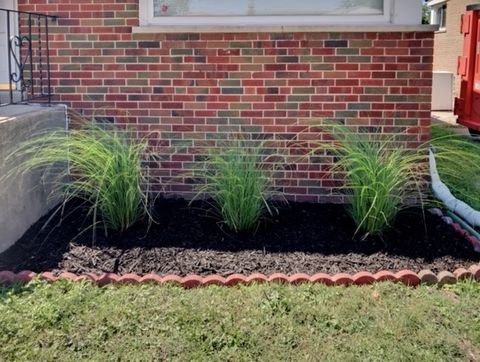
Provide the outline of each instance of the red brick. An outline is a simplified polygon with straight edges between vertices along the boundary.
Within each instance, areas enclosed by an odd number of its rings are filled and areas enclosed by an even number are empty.
[[[471,272],[467,270],[464,268],[458,268],[460,269],[456,269],[453,274],[457,279],[458,280],[472,279],[474,277]]]
[[[377,282],[387,282],[385,281],[396,282],[397,280],[397,279],[394,273],[387,271],[380,271],[374,275],[374,279],[375,278]]]
[[[415,273],[406,269],[395,274],[396,277],[398,281],[403,283],[406,285],[410,286],[414,286],[418,285],[421,281],[418,275]]]
[[[268,278],[263,274],[258,273],[254,273],[246,278],[246,284],[257,283],[264,283],[268,281]]]
[[[353,281],[354,284],[359,285],[368,285],[373,283],[376,282],[376,279],[373,274],[372,274],[368,272],[359,272],[352,277]]]
[[[327,274],[323,273],[319,273],[310,277],[310,281],[313,283],[318,283],[328,285],[333,285],[334,283],[331,276]]]
[[[111,273],[108,273],[98,276],[96,282],[98,286],[102,286],[114,283],[117,283],[120,278],[118,275]]]
[[[473,275],[473,277],[478,281],[480,281],[480,264],[476,264],[469,267],[468,271]]]
[[[300,284],[307,283],[310,281],[310,276],[304,273],[298,273],[293,275],[292,275],[289,277],[288,278],[289,283],[296,285]]]
[[[140,283],[141,279],[141,277],[136,274],[132,273],[128,273],[120,277],[117,282],[123,284],[136,284]]]
[[[53,92],[57,94],[56,98],[86,115],[91,115],[100,108],[119,125],[140,124],[148,129],[159,125],[172,124],[176,128],[171,132],[186,140],[204,140],[219,130],[215,126],[223,125],[227,127],[241,119],[244,125],[267,126],[280,126],[298,124],[309,118],[331,118],[336,116],[335,111],[344,111],[351,102],[370,103],[369,109],[344,114],[347,123],[361,120],[373,125],[378,118],[393,126],[394,119],[415,118],[418,126],[427,120],[431,102],[383,102],[386,94],[366,94],[365,87],[390,88],[390,94],[427,95],[431,93],[431,77],[433,46],[433,33],[391,32],[378,33],[346,32],[336,34],[334,41],[329,33],[298,33],[278,35],[265,33],[131,34],[131,26],[138,25],[138,14],[130,9],[133,2],[114,0],[104,3],[94,0],[64,3],[57,1],[35,0],[35,4],[20,0],[19,10],[47,11],[61,15],[61,20],[51,28],[51,61],[53,80]],[[288,192],[291,199],[320,201],[313,188],[298,187],[298,178],[295,184],[279,189]],[[129,13],[122,26],[109,26],[107,21],[115,16],[116,12]],[[262,128],[262,132],[270,132],[277,141],[291,137],[284,127],[268,131]],[[344,55],[337,51],[339,46],[355,48],[362,57],[371,57],[371,63],[355,55]],[[398,72],[419,72],[414,78],[397,79]],[[165,164],[167,173],[186,166],[175,163]],[[221,88],[237,88],[241,94],[221,94]],[[91,43],[88,48],[70,49],[74,42]],[[246,56],[243,49],[261,51],[261,55]],[[118,108],[129,113],[128,117],[121,117],[115,113]],[[339,184],[325,183],[326,194]],[[78,40],[69,40],[72,35],[86,36]],[[177,156],[176,161],[191,163],[185,158]],[[222,116],[223,112],[237,111],[234,115]],[[240,42],[247,48],[240,48],[232,42]],[[335,195],[330,196],[321,200],[335,200]],[[192,129],[193,125],[212,126]],[[163,139],[168,145],[172,139]],[[388,133],[395,129],[384,128]],[[429,135],[419,134],[422,139]]]
[[[226,278],[225,285],[229,286],[233,286],[246,283],[246,277],[242,276],[244,275],[236,274],[232,274],[234,275],[231,275]]]
[[[443,271],[438,274],[438,285],[441,286],[448,284],[454,284],[457,280],[457,279],[453,273],[447,271]]]
[[[76,274],[69,272],[62,272],[58,277],[59,281],[61,279],[63,279],[71,281],[76,281],[78,277]]]
[[[42,280],[49,282],[53,282],[57,280],[57,277],[51,272],[43,272],[39,274],[39,278]],[[1,281],[1,276],[0,278]],[[0,274],[1,275],[1,272]]]
[[[0,271],[0,284],[10,284],[14,282],[15,282],[15,275],[13,272],[9,271]]]
[[[430,270],[423,270],[419,272],[418,275],[421,281],[421,283],[429,285],[433,285],[438,283],[438,278],[436,274],[435,274]]]
[[[181,277],[174,275],[167,275],[161,279],[161,283],[164,284],[171,284],[179,286],[183,285],[182,284],[183,279]]]
[[[334,275],[332,278],[333,283],[336,285],[350,285],[354,283],[354,281],[351,275],[343,273],[341,273]]]
[[[204,286],[213,285],[217,285],[221,286],[226,284],[226,279],[218,275],[211,275],[204,278],[203,279],[202,283]]]
[[[277,274],[272,274],[272,275],[268,277],[268,281],[271,282],[283,284],[289,283],[289,279],[288,276],[282,273],[275,273]]]
[[[183,280],[182,281],[181,284],[184,288],[193,288],[202,285],[203,280],[200,276],[196,275],[189,275],[181,279]]]
[[[31,271],[21,271],[15,275],[15,282],[27,283],[34,279],[36,275],[37,274]]]

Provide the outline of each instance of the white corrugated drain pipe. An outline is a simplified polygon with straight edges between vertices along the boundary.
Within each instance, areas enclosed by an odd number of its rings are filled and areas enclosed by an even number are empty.
[[[435,196],[443,202],[448,209],[462,218],[469,224],[474,227],[480,226],[480,212],[474,209],[464,202],[454,197],[448,188],[440,179],[436,165],[434,153],[430,148],[429,155],[429,159],[431,182],[432,190]]]

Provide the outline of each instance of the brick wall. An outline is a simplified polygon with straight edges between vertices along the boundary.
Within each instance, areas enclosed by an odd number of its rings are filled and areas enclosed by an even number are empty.
[[[463,52],[463,36],[460,32],[460,22],[461,15],[465,13],[466,6],[471,4],[472,0],[454,0],[447,2],[447,16],[446,29],[435,33],[434,40],[434,71],[447,71],[453,73],[455,78],[454,91],[454,96],[458,96],[460,87],[460,78],[457,74],[457,59]]]
[[[133,0],[83,1],[18,0],[20,10],[57,14],[62,16],[51,30],[52,77],[56,99],[87,115],[95,114],[108,116],[118,124],[134,124],[140,132],[156,137],[165,150],[158,172],[168,191],[189,197],[192,187],[188,179],[169,182],[183,171],[192,168],[209,147],[217,145],[232,132],[242,132],[246,138],[268,140],[269,146],[281,150],[290,166],[275,179],[289,199],[301,201],[343,201],[332,193],[342,182],[328,171],[333,157],[322,153],[309,158],[302,156],[303,151],[293,146],[295,139],[319,141],[328,137],[306,126],[314,119],[340,119],[355,131],[372,132],[403,133],[403,140],[413,146],[429,138],[433,33],[299,33],[277,34],[258,33],[222,34],[131,34],[131,26],[138,26],[138,2]]]

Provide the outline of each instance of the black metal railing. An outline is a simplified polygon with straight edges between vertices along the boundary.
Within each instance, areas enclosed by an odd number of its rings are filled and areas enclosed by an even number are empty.
[[[35,100],[51,103],[52,94],[51,85],[49,35],[49,26],[51,22],[55,22],[57,17],[39,13],[18,11],[0,8],[0,25],[6,29],[0,29],[5,34],[0,34],[6,41],[6,48],[0,50],[7,54],[6,61],[8,65],[7,74],[0,74],[1,79],[6,80],[8,85],[4,89],[9,93],[0,101],[3,105],[29,102]]]

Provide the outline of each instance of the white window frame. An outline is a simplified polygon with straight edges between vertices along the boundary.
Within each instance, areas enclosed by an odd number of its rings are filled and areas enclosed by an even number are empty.
[[[447,0],[443,1],[431,1],[431,2],[427,4],[431,9],[431,24],[440,26],[439,27],[438,31],[446,31],[447,24],[446,23],[447,18],[446,17],[448,13],[448,4]],[[443,7],[446,7],[443,16],[441,9],[445,8]],[[442,26],[442,23],[445,18],[445,22]]]
[[[384,13],[381,15],[372,15],[324,16],[320,15],[314,16],[290,16],[286,15],[278,16],[227,16],[223,17],[215,16],[196,17],[188,16],[176,16],[154,17],[153,0],[139,0],[139,6],[140,26],[245,26],[293,26],[304,25],[308,26],[323,25],[339,25],[343,24],[347,25],[364,24],[362,25],[375,24],[379,25],[392,23],[394,4],[394,0],[384,0]]]

